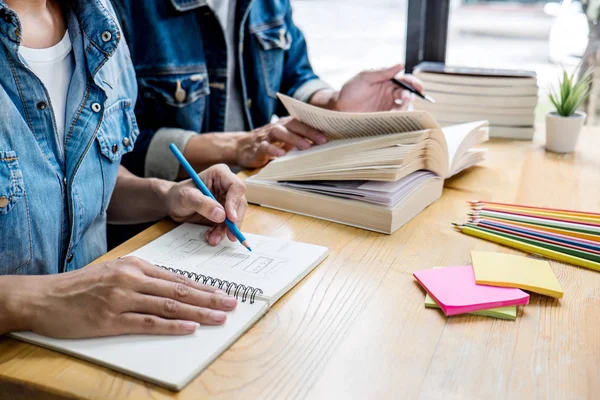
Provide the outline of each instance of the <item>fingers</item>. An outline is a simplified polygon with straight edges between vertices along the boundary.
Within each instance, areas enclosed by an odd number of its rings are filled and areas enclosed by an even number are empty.
[[[269,141],[274,142],[279,141],[301,150],[306,150],[312,146],[311,142],[292,132],[283,124],[277,124],[273,126],[269,135]]]
[[[300,121],[296,119],[292,119],[285,123],[285,127],[292,133],[310,140],[312,142],[318,144],[323,144],[327,142],[326,136],[320,131],[306,125]]]
[[[361,72],[360,75],[362,79],[371,84],[379,83],[385,81],[390,80],[400,73],[404,68],[404,64],[398,64],[391,67],[386,68],[378,70],[366,71]]]
[[[187,285],[188,286],[194,289],[209,293],[215,293],[218,289],[212,286],[199,283],[180,274],[174,273],[141,260],[134,257],[128,257],[144,263],[139,266],[145,276],[152,278],[159,279],[164,281]],[[146,284],[147,281],[143,281],[142,285]],[[122,260],[127,261],[127,258]]]
[[[260,144],[258,148],[257,153],[260,155],[265,155],[270,158],[279,157],[280,157],[286,154],[285,150],[270,143],[266,140],[263,140]]]
[[[141,295],[131,299],[131,302],[136,312],[171,319],[193,321],[205,325],[219,325],[224,323],[227,317],[225,312],[204,307],[193,306],[168,298],[155,296]]]
[[[203,195],[201,191],[196,188],[191,181],[185,183],[190,186],[181,189],[180,210],[178,210],[178,214],[185,215],[196,213],[214,222],[219,223],[223,222],[226,218],[226,214],[224,209],[218,202],[207,196]]]
[[[409,84],[414,87],[417,91],[421,92],[424,90],[424,86],[422,82],[417,78],[412,75],[408,74],[409,75],[404,75],[398,78],[398,80],[404,81],[404,82]]]
[[[224,323],[227,317],[225,311],[204,307],[196,306],[180,302],[174,299],[156,296],[138,294],[133,296],[130,300],[132,311],[143,314],[151,315],[163,318],[178,320],[194,321],[203,325],[219,325]],[[216,303],[220,300],[214,300]]]
[[[246,189],[245,185],[236,177],[236,181],[231,183],[228,187],[224,188],[227,190],[225,197],[225,209],[229,220],[237,224],[243,222],[243,214],[241,217],[238,212],[238,211],[243,204],[247,206],[247,202],[245,197]]]
[[[122,314],[117,317],[115,334],[140,334],[163,335],[188,335],[195,332],[198,326],[197,322],[189,321],[173,320],[165,319],[155,316],[128,312]]]
[[[210,245],[215,246],[220,243],[227,233],[229,228],[224,224],[219,224],[210,228],[205,237],[207,241],[208,241]]]

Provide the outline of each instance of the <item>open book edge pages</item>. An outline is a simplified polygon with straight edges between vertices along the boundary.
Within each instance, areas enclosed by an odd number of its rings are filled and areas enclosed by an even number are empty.
[[[399,192],[386,193],[380,191],[376,184],[385,184],[394,182],[371,182],[373,186],[365,188],[358,188],[364,191],[363,196],[372,197],[367,202],[365,198],[358,200],[342,193],[332,193],[324,194],[324,191],[307,190],[293,185],[302,183],[295,182],[288,185],[276,182],[246,179],[248,202],[271,208],[317,218],[360,228],[388,234],[392,233],[408,222],[441,196],[443,187],[443,179],[430,172],[424,171],[417,171],[414,175],[422,175],[414,180],[412,176],[406,176],[405,186],[400,186],[395,189]],[[375,199],[375,193],[379,193],[379,198]],[[332,191],[340,190],[333,187]]]
[[[278,93],[279,98],[291,116],[295,117],[305,124],[323,132],[329,140],[342,139],[382,135],[392,133],[413,132],[428,129],[440,128],[440,126],[427,111],[387,112],[361,113],[339,112],[333,111],[314,106],[294,99],[288,96]]]
[[[252,180],[284,181],[337,180],[370,180],[395,181],[420,169],[430,170],[444,179],[473,164],[461,165],[471,148],[486,141],[488,137],[488,128],[485,120],[471,123],[449,126],[442,129],[437,129],[408,133],[390,134],[376,137],[338,140],[303,151],[293,150],[289,154],[271,162],[253,177]],[[485,154],[484,150],[471,151],[478,154],[477,162],[482,161]]]
[[[470,148],[488,140],[487,121],[477,121],[444,128],[431,128],[406,132],[388,132],[366,137],[360,136],[332,140],[324,145],[315,146],[307,150],[292,150],[286,155],[274,160],[251,179],[255,180],[286,181],[334,180],[370,180],[395,181],[420,169],[429,170],[445,178],[469,166],[456,164]],[[298,103],[304,107],[304,114],[297,118],[307,118],[317,125],[326,125],[320,123],[322,114],[331,112],[290,99],[291,106],[299,107]],[[338,123],[332,119],[326,126],[332,132],[340,132]],[[351,125],[352,119],[344,122],[345,127]],[[481,161],[483,154],[478,152],[480,159],[475,162]],[[375,113],[389,115],[398,113]]]
[[[231,243],[226,240],[214,247],[208,245],[203,238],[206,227],[184,224],[131,254],[153,263],[219,280],[205,282],[216,284],[226,281],[237,284],[230,289],[237,290],[238,307],[227,315],[228,319],[223,326],[199,326],[194,334],[176,337],[168,336],[130,335],[113,337],[73,340],[52,339],[29,332],[21,332],[10,334],[15,338],[74,356],[173,390],[180,390],[206,368],[264,315],[272,304],[310,272],[327,256],[328,251],[325,247],[257,235],[245,234],[255,251],[251,254],[238,243]],[[245,289],[257,284],[263,293],[254,293]],[[227,286],[222,286],[222,290],[227,290]]]

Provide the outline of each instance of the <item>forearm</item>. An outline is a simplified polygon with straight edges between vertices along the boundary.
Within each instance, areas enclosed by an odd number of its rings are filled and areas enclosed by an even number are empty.
[[[117,224],[130,224],[147,222],[156,220],[167,217],[166,196],[173,183],[164,180],[153,178],[141,178],[134,175],[121,165],[115,187],[107,213],[109,223]]]
[[[29,330],[32,317],[32,305],[27,299],[29,294],[25,287],[25,280],[35,279],[40,277],[8,276],[0,276],[0,335],[17,331]]]
[[[190,140],[183,151],[184,155],[192,165],[195,170],[199,172],[216,164],[223,163],[229,165],[238,165],[237,149],[239,140],[248,132],[229,132],[227,133],[209,133],[197,135]],[[179,179],[188,177],[183,168],[180,167],[178,177]]]
[[[339,92],[331,89],[323,89],[315,92],[310,98],[308,102],[312,105],[323,108],[331,110],[335,110],[335,104],[338,98]]]
[[[170,151],[169,146],[173,144],[180,149],[196,171],[201,171],[215,164],[224,163],[230,165],[238,165],[237,153],[238,141],[247,134],[246,132],[212,133],[199,134],[194,132],[175,128],[160,128],[151,139],[145,159],[145,176],[159,178],[171,181],[187,177],[179,163]]]

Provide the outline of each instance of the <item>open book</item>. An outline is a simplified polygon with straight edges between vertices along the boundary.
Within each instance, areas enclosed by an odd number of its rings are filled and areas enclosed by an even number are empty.
[[[216,286],[238,298],[238,307],[227,315],[227,320],[223,326],[200,326],[193,335],[176,337],[135,335],[79,340],[63,340],[48,338],[29,332],[12,333],[12,337],[72,355],[174,390],[180,390],[230,346],[247,330],[267,312],[271,305],[309,273],[327,256],[328,250],[324,247],[250,234],[246,236],[254,251],[250,253],[238,243],[232,243],[227,240],[212,248],[203,238],[206,227],[189,224],[184,224],[136,251],[133,255],[206,284]]]
[[[488,139],[486,120],[441,128],[433,118],[425,111],[369,113],[340,113],[319,108],[279,95],[290,114],[306,124],[322,131],[331,140],[326,144],[302,151],[292,150],[285,156],[274,160],[259,172],[246,180],[248,201],[252,203],[320,218],[385,233],[392,233],[441,196],[443,180],[483,160],[486,150],[472,148]]]

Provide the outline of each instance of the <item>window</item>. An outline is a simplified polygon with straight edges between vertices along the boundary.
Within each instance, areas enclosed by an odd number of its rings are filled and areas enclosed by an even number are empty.
[[[316,73],[323,79],[336,88],[340,88],[343,83],[361,70],[389,66],[404,61],[405,57],[407,8],[408,0],[292,0],[294,21],[303,32],[306,38],[310,59]]]
[[[550,2],[530,0],[512,1],[466,0],[462,1],[451,1],[446,59],[447,65],[457,65],[481,67],[533,70],[537,72],[540,91],[536,119],[542,120],[546,112],[552,108],[546,94],[551,85],[555,85],[563,66],[568,71],[572,71],[580,61],[586,46],[588,38],[587,19],[579,2],[575,1]]]

